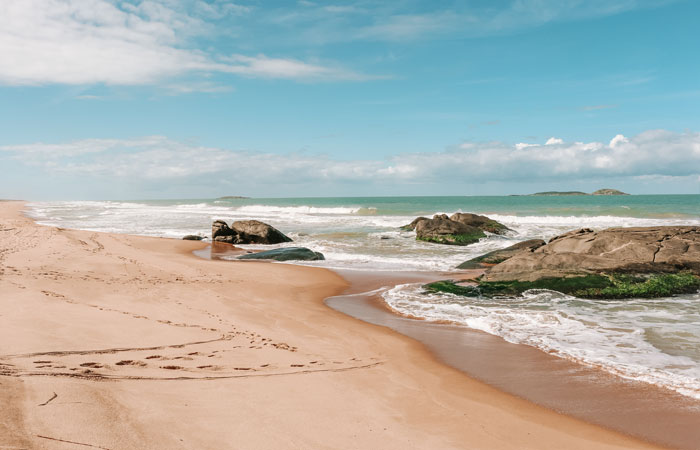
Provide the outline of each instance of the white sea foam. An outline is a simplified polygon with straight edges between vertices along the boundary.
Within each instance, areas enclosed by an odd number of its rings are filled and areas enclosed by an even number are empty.
[[[382,294],[385,301],[395,311],[409,316],[436,321],[449,321],[499,336],[510,342],[530,345],[560,356],[603,369],[620,376],[669,388],[700,400],[700,294],[664,299],[630,299],[618,301],[583,300],[550,291],[530,291],[521,298],[505,299],[473,299],[444,293],[427,293],[421,285],[407,284],[398,286]]]
[[[373,208],[351,207],[325,207],[303,206],[283,206],[261,205],[247,205],[233,208],[237,212],[248,214],[282,214],[286,215],[297,214],[313,214],[336,215],[341,215],[356,214],[362,212],[370,212]]]

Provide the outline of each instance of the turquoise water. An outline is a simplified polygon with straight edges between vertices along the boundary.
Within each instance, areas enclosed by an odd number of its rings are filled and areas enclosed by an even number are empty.
[[[479,255],[528,239],[547,239],[573,229],[673,225],[700,225],[700,195],[636,196],[385,197],[161,200],[151,201],[46,202],[30,204],[30,215],[40,223],[68,228],[175,238],[190,234],[210,235],[212,221],[258,219],[274,226],[295,240],[287,246],[304,246],[323,253],[326,261],[304,263],[321,267],[371,271],[455,271],[458,264]],[[599,301],[578,299],[551,292],[532,292],[525,297],[493,300],[469,299],[442,294],[426,294],[421,285],[409,285],[386,288],[382,294],[387,304],[403,314],[427,320],[449,321],[497,335],[509,341],[533,346],[562,357],[598,367],[620,376],[656,384],[696,398],[700,395],[700,294],[652,300]],[[485,214],[512,229],[506,236],[490,235],[467,247],[447,246],[417,241],[414,233],[399,229],[419,215],[470,212]],[[263,246],[243,246],[254,250]]]
[[[274,198],[182,200],[144,202],[154,204],[211,203],[235,206],[268,205],[294,207],[307,206],[322,208],[351,207],[364,209],[360,213],[384,215],[429,215],[439,211],[450,212],[460,210],[485,214],[492,213],[527,216],[538,215],[575,216],[626,216],[643,218],[684,217],[695,218],[700,217],[700,195],[636,195],[634,196],[475,196],[409,197],[362,197]]]

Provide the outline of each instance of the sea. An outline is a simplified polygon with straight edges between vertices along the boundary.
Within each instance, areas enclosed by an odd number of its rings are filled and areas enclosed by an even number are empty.
[[[39,223],[67,228],[138,235],[179,238],[187,234],[210,235],[212,221],[220,218],[228,221],[254,219],[271,224],[292,238],[294,242],[279,246],[303,246],[324,253],[326,260],[301,264],[344,270],[412,272],[453,272],[458,264],[479,255],[529,239],[547,239],[572,229],[670,225],[700,225],[700,195],[633,195],[629,196],[490,196],[294,198],[239,198],[119,201],[62,201],[29,203],[27,213]],[[381,289],[381,296],[390,308],[404,315],[430,321],[451,322],[499,336],[509,342],[529,345],[564,358],[601,369],[625,378],[658,385],[700,400],[700,293],[657,299],[585,300],[549,291],[532,291],[521,297],[492,299],[461,297],[449,294],[427,293],[420,283],[408,283]],[[505,236],[491,235],[468,247],[448,246],[416,241],[414,232],[399,229],[417,217],[453,212],[469,212],[487,215],[513,229]],[[268,247],[251,245],[244,248],[259,249]]]

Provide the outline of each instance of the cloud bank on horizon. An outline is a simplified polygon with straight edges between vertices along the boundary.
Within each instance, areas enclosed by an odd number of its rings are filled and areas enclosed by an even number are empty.
[[[162,136],[150,136],[137,139],[89,139],[57,144],[36,143],[26,145],[0,146],[0,161],[5,157],[38,169],[48,175],[68,176],[91,184],[120,185],[130,183],[161,183],[210,186],[212,196],[232,183],[245,188],[246,192],[267,193],[266,186],[277,188],[301,187],[301,192],[313,192],[314,187],[331,183],[345,183],[381,186],[388,184],[407,187],[436,184],[459,185],[466,180],[472,183],[524,181],[535,179],[559,185],[589,178],[597,179],[616,178],[672,180],[689,178],[700,182],[700,132],[676,133],[664,130],[650,130],[629,138],[618,134],[607,143],[595,142],[566,142],[552,136],[544,144],[520,143],[513,146],[500,142],[476,143],[468,142],[437,153],[409,153],[396,155],[386,160],[340,160],[331,156],[300,153],[284,155],[199,146],[193,143],[175,141]]]

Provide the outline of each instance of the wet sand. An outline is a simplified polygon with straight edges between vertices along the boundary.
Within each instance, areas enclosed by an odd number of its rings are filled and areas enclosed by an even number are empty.
[[[446,278],[444,274],[407,273],[404,278],[397,274],[368,274],[355,271],[338,271],[353,286],[343,295],[327,299],[326,303],[333,308],[370,323],[387,327],[419,341],[441,361],[473,377],[499,389],[556,411],[647,440],[674,448],[687,449],[700,449],[700,402],[669,390],[645,383],[627,380],[597,369],[582,365],[548,354],[530,346],[508,343],[499,337],[461,326],[434,323],[403,317],[391,312],[378,295],[361,293],[383,287],[406,283],[428,282]],[[456,277],[454,272],[447,277]]]
[[[200,242],[130,236],[39,226],[22,215],[22,203],[1,202],[0,213],[0,448],[53,449],[73,448],[132,449],[320,448],[445,449],[455,448],[524,449],[560,448],[579,449],[658,448],[643,441],[555,412],[499,390],[437,361],[421,344],[384,327],[368,324],[327,307],[323,300],[347,290],[348,283],[332,271],[284,264],[212,261],[191,254],[206,247]]]

